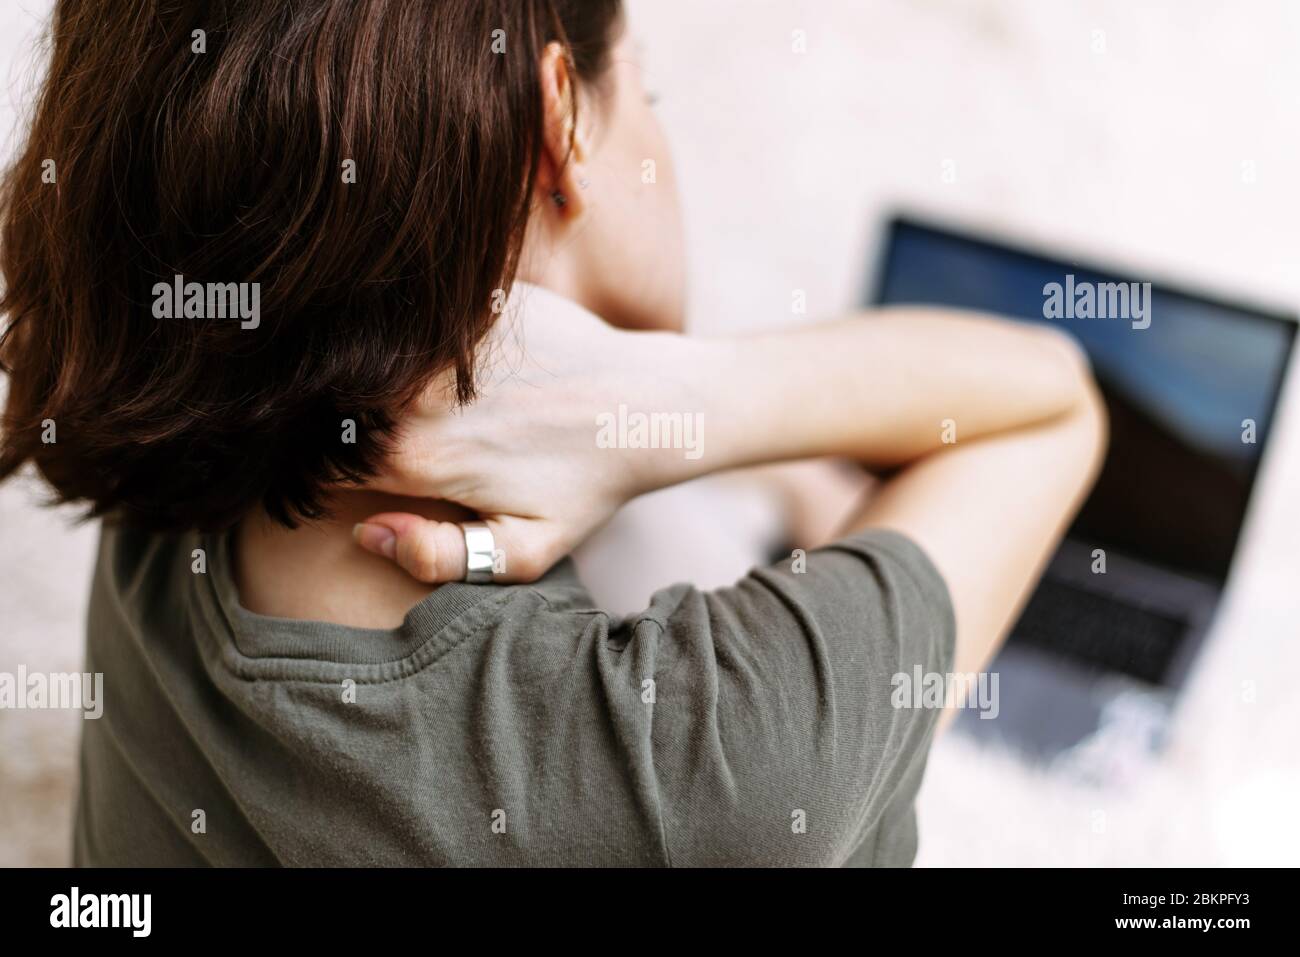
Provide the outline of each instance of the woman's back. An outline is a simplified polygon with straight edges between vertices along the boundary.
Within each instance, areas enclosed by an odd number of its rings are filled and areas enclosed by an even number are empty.
[[[912,805],[938,711],[889,707],[893,674],[950,671],[954,627],[945,588],[928,560],[903,537],[884,532],[863,533],[815,556],[805,575],[783,567],[757,571],[730,589],[708,595],[682,585],[657,594],[643,613],[615,621],[594,607],[567,560],[531,586],[443,585],[417,604],[395,630],[367,629],[254,615],[241,607],[231,569],[230,536],[162,535],[105,526],[92,596],[87,669],[106,673],[104,719],[86,723],[75,853],[78,864],[492,865],[909,864],[917,841]]]

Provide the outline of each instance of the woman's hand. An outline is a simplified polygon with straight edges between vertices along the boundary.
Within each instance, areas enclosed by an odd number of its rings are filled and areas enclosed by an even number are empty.
[[[437,381],[404,423],[404,433],[386,471],[372,486],[382,491],[453,502],[477,513],[493,532],[496,582],[533,581],[595,530],[632,496],[683,478],[683,451],[600,447],[598,421],[624,405],[633,410],[690,412],[693,346],[676,334],[620,332],[568,300],[536,287],[521,286],[480,351],[479,397],[470,405],[452,411],[447,378]],[[385,513],[369,517],[355,532],[360,546],[393,559],[415,577],[428,583],[461,580],[467,564],[461,526],[406,513]]]

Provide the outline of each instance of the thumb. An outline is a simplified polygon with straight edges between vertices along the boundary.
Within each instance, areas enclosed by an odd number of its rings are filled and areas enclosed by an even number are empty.
[[[354,538],[360,547],[393,561],[418,580],[429,583],[441,583],[464,580],[467,568],[467,553],[463,527],[457,523],[431,520],[409,513],[381,513],[368,518],[354,527]],[[564,554],[563,546],[550,535],[546,524],[537,520],[504,517],[483,519],[493,537],[493,582],[505,584],[535,581]]]

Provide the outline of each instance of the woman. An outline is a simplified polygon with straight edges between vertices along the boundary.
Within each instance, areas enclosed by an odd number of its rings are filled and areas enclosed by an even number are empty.
[[[898,309],[781,334],[713,341],[682,338],[682,257],[672,171],[616,0],[324,0],[290,5],[189,0],[140,11],[104,0],[61,0],[55,13],[53,59],[27,142],[7,180],[3,213],[4,359],[10,374],[0,478],[33,461],[62,501],[86,502],[105,520],[89,615],[87,670],[104,672],[104,717],[85,726],[75,857],[80,864],[909,864],[916,850],[914,802],[938,713],[890,701],[895,674],[973,672],[987,661],[1092,480],[1102,446],[1102,415],[1084,363],[1067,339],[983,317]],[[642,612],[615,619],[595,605],[564,556],[633,496],[714,471],[821,456],[846,456],[888,477],[837,542],[706,593],[684,584],[655,594]],[[673,423],[662,442],[607,425],[631,413]]]

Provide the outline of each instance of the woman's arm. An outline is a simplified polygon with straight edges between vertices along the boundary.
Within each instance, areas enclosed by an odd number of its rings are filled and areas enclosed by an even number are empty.
[[[837,453],[856,458],[869,466],[898,468],[846,531],[885,526],[905,533],[924,549],[948,583],[957,623],[956,671],[978,672],[994,654],[1095,478],[1105,444],[1105,414],[1083,355],[1071,339],[1052,330],[939,311],[902,309],[801,331],[712,346],[723,354],[704,358],[699,373],[717,455],[726,464]],[[691,476],[699,463],[664,458],[661,482]],[[705,367],[722,369],[721,374],[705,378]]]
[[[917,460],[884,484],[853,524],[852,530],[882,526],[902,531],[922,547],[946,580],[953,603],[957,628],[955,671],[968,674],[983,669],[1004,637],[1097,476],[1106,441],[1105,410],[1094,385],[1085,379],[1077,400],[1064,414],[1040,423],[968,440]]]
[[[918,308],[895,308],[794,331],[739,339],[700,340],[664,335],[651,352],[652,367],[673,370],[659,409],[686,407],[700,413],[707,427],[702,456],[695,460],[663,450],[641,455],[639,465],[654,467],[643,479],[651,489],[724,468],[830,455],[852,458],[875,470],[901,467],[948,446],[1047,421],[1071,411],[1085,399],[1089,377],[1085,361],[1072,339],[1054,331],[973,314]],[[686,393],[673,406],[672,393]]]
[[[711,472],[770,461],[834,455],[854,458],[870,467],[898,470],[859,518],[859,526],[886,525],[908,534],[922,546],[949,582],[958,622],[958,663],[972,670],[986,658],[1054,546],[1094,474],[1105,427],[1085,363],[1070,339],[1054,332],[984,317],[926,309],[895,309],[791,332],[716,341],[613,330],[574,306],[547,299],[501,330],[490,351],[496,357],[481,400],[457,414],[428,409],[414,418],[385,485],[389,490],[456,500],[486,517],[507,560],[503,580],[527,581],[538,576],[632,496]],[[427,582],[458,579],[465,566],[459,527],[402,515],[381,515],[368,522],[396,534],[396,560]],[[694,416],[692,448],[603,447],[599,426],[622,407],[631,412]]]

